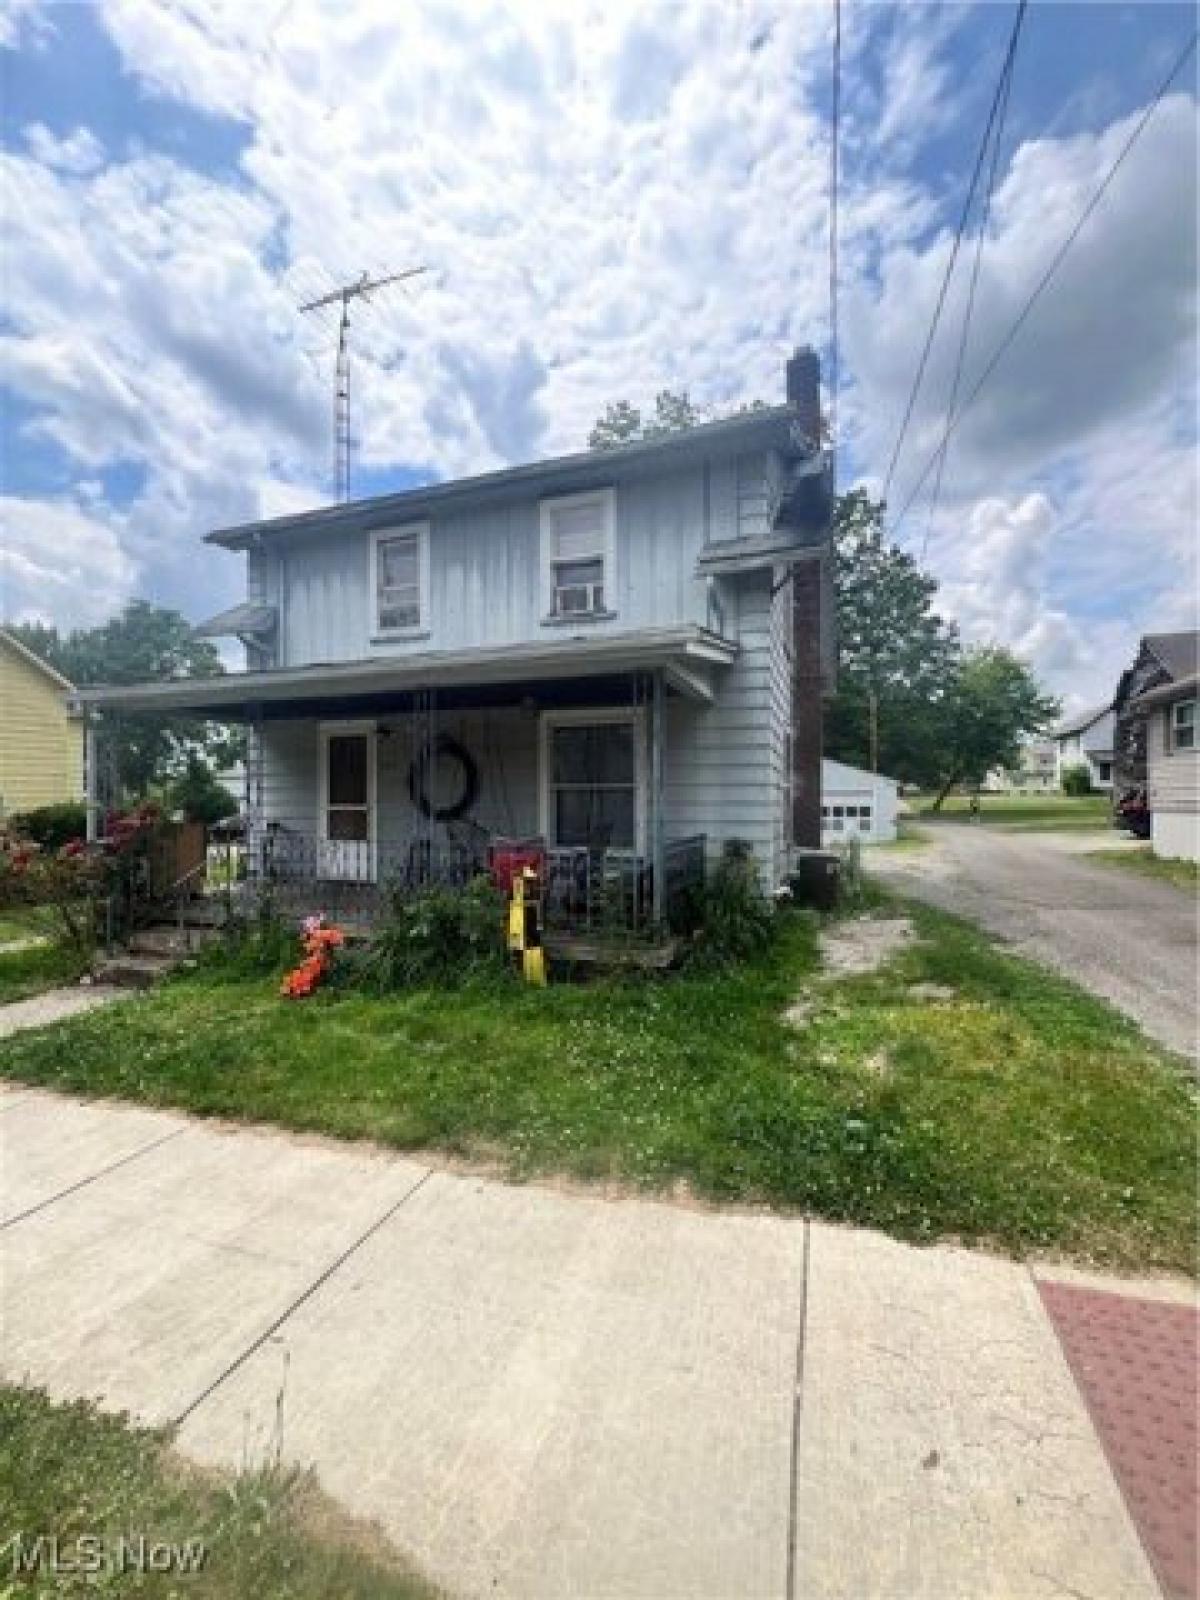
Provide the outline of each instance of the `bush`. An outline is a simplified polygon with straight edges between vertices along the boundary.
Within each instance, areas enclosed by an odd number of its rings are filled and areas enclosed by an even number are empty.
[[[186,821],[203,823],[210,826],[237,813],[238,803],[225,786],[217,779],[209,765],[203,760],[194,755],[189,757],[186,770],[171,786],[168,792],[168,809],[181,812]]]
[[[478,878],[463,889],[431,888],[414,894],[396,893],[388,915],[377,929],[361,967],[363,979],[372,985],[387,989],[433,983],[447,985],[491,974],[498,975],[506,969],[503,899],[486,878]]]
[[[688,963],[709,967],[725,967],[759,954],[771,944],[777,929],[776,910],[763,894],[757,863],[746,845],[731,840],[709,881],[693,898],[689,919],[692,936]]]
[[[36,843],[45,849],[56,850],[71,841],[85,838],[87,826],[87,812],[84,803],[68,802],[41,807],[13,815],[9,820],[9,828],[13,834]]]
[[[299,931],[295,925],[287,923],[277,916],[269,903],[264,903],[255,917],[231,920],[225,927],[221,938],[203,947],[199,954],[197,965],[206,971],[236,980],[261,976],[278,976],[295,962],[299,948]]]
[[[1061,789],[1065,795],[1073,797],[1083,797],[1093,793],[1093,788],[1090,771],[1086,765],[1080,764],[1064,769],[1061,779]]]

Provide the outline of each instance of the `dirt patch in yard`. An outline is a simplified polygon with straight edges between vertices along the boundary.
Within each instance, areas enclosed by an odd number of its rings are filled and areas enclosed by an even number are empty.
[[[832,979],[863,975],[876,971],[907,947],[916,937],[912,921],[906,917],[883,918],[861,917],[838,923],[820,937],[825,977]]]

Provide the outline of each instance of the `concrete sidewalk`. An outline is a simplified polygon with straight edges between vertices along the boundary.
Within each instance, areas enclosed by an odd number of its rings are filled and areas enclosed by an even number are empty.
[[[174,1115],[74,1101],[10,1085],[0,1095],[2,1374],[180,1426],[179,1446],[198,1460],[235,1466],[270,1449],[314,1466],[328,1491],[384,1532],[454,1594],[503,1596],[786,1597],[897,1600],[1011,1600],[1072,1593],[1113,1600],[1160,1593],[1030,1273],[1019,1265],[951,1248],[915,1250],[874,1234],[764,1215],[707,1212],[498,1183],[363,1148],[206,1125]]]

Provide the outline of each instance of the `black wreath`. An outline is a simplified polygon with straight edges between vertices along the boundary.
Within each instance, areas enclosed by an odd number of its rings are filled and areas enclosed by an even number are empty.
[[[413,804],[426,817],[438,821],[459,820],[473,809],[479,793],[479,774],[477,766],[469,751],[455,738],[447,734],[440,734],[432,745],[427,745],[411,762],[408,774],[408,789]],[[430,766],[433,758],[452,757],[461,767],[462,787],[459,796],[453,803],[435,808],[432,804],[427,790]]]

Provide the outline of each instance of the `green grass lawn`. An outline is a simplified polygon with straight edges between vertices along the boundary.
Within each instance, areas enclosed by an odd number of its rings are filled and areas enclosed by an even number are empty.
[[[772,955],[724,975],[554,985],[544,992],[510,984],[379,997],[345,990],[284,1003],[274,978],[229,975],[203,967],[146,998],[0,1043],[0,1075],[61,1088],[485,1159],[516,1177],[555,1172],[666,1188],[680,1179],[714,1200],[759,1201],[880,1227],[906,1238],[963,1237],[1022,1252],[1037,1247],[1120,1265],[1194,1267],[1194,1100],[1180,1066],[1107,1007],[1051,973],[1003,953],[977,930],[922,907],[912,908],[921,937],[883,972],[831,982],[817,979],[817,922],[794,914]],[[796,1028],[782,1013],[800,995],[808,1001],[808,1021]],[[950,986],[948,999],[913,991],[916,982]]]
[[[39,906],[15,908],[0,911],[0,945],[12,942],[53,936],[55,931],[53,914],[48,908]]]
[[[1156,856],[1148,843],[1135,848],[1100,850],[1088,853],[1087,859],[1103,864],[1175,884],[1181,888],[1195,890],[1200,883],[1200,864],[1191,861],[1167,859]]]
[[[1106,828],[1111,823],[1111,808],[1108,794],[1074,797],[1056,793],[1030,794],[982,794],[980,798],[982,824],[1007,830],[1054,831],[1082,828]],[[929,793],[910,797],[909,803],[918,815],[956,821],[970,819],[970,799],[967,795],[954,794],[947,797],[940,812],[933,812],[934,796]]]
[[[0,1387],[0,1596],[74,1597],[135,1594],[155,1600],[245,1600],[252,1596],[312,1600],[431,1600],[436,1591],[411,1574],[372,1530],[354,1524],[321,1496],[311,1478],[268,1467],[226,1479],[198,1473],[172,1454],[163,1434],[131,1426],[123,1417],[103,1414],[86,1401],[55,1405],[40,1390],[4,1385]],[[131,1551],[160,1544],[189,1547],[199,1567],[185,1572],[118,1572],[122,1537]],[[17,1572],[17,1560],[31,1552],[38,1536],[59,1542],[60,1571]],[[69,1560],[89,1560],[96,1549],[110,1568],[97,1572],[65,1570]],[[102,1546],[80,1545],[84,1538],[103,1540]]]
[[[0,951],[0,1005],[27,998],[50,989],[77,982],[89,964],[79,955],[56,943],[47,943],[20,950]]]

